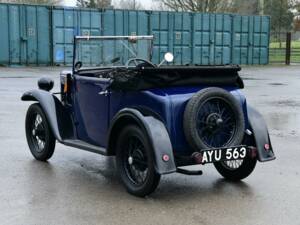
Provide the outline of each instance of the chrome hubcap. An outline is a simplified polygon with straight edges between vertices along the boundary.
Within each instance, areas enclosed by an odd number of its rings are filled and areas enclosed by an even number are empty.
[[[37,148],[39,152],[43,151],[43,150],[45,146],[45,138],[43,122],[42,118],[40,114],[36,114],[36,115],[32,129],[32,132],[33,140],[36,144]]]
[[[124,167],[127,175],[130,180],[136,185],[140,185],[144,183],[148,175],[148,170],[147,157],[143,144],[140,140],[140,139],[134,136],[133,136],[129,138],[123,151],[125,152],[124,157],[125,163]]]
[[[134,164],[133,163],[133,157],[131,155],[128,159],[129,166],[130,165]]]

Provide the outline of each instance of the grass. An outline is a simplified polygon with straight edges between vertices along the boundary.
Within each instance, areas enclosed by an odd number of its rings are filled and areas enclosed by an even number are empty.
[[[275,49],[279,49],[280,47],[280,42],[271,42],[270,44],[270,48]],[[291,48],[300,48],[300,41],[292,41],[291,44]],[[281,48],[285,48],[286,47],[286,43],[284,42],[281,43]]]
[[[280,47],[280,43],[278,42],[271,42],[270,44],[269,57],[269,61],[272,62],[285,62],[285,51],[286,43],[284,42],[281,43],[281,49]],[[300,63],[300,41],[292,41],[291,44],[291,62],[294,63]]]

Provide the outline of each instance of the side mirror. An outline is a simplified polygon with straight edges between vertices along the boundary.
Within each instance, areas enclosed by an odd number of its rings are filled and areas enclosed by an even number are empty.
[[[40,78],[38,81],[38,85],[39,89],[47,91],[49,91],[53,88],[54,84],[54,81],[52,79],[44,77]]]
[[[165,52],[164,59],[165,61],[169,63],[173,62],[174,59],[174,55],[172,53],[168,52],[166,54]]]
[[[79,62],[76,62],[74,66],[75,70],[79,70],[82,66],[82,62],[81,61],[77,61]]]
[[[170,63],[173,62],[174,58],[174,55],[172,53],[168,52],[166,54],[165,52],[164,58],[160,63],[158,66],[159,67],[165,63],[166,62]]]

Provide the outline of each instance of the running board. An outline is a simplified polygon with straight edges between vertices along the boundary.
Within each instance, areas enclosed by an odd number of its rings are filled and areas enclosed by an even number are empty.
[[[107,155],[107,152],[105,148],[93,145],[90,144],[80,140],[72,139],[66,139],[61,142],[61,143],[68,146],[80,149],[91,152],[103,155]]]
[[[188,170],[180,168],[177,168],[177,171],[175,172],[187,175],[201,175],[204,173],[200,170]]]

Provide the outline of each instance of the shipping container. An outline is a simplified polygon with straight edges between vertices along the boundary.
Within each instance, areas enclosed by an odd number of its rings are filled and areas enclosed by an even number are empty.
[[[233,15],[233,28],[232,35],[233,39],[232,54],[232,64],[268,64],[269,41],[270,31],[270,17],[266,16],[247,16]]]
[[[232,23],[232,15],[224,14],[194,14],[193,21],[193,46],[192,50],[193,56],[193,64],[207,65],[220,64],[231,64],[231,49],[232,37],[231,33]]]
[[[0,4],[0,25],[1,29],[0,42],[0,64],[41,65],[71,65],[73,56],[73,39],[75,35],[154,35],[152,58],[154,63],[159,63],[166,52],[171,52],[175,55],[174,64],[183,65],[187,64],[208,65],[233,64],[268,64],[268,60],[270,20],[269,16],[244,16],[232,14],[219,14],[175,12],[118,10],[104,9],[88,9],[9,4]],[[128,52],[111,43],[101,46],[91,42],[79,45],[79,52],[81,59],[85,65],[93,65],[100,61],[104,61],[107,55],[121,55],[123,60],[128,59]]]
[[[154,34],[153,60],[154,63],[159,63],[163,59],[165,52],[172,52],[174,55],[174,64],[191,64],[192,48],[191,40],[192,34],[192,15],[194,14],[189,13],[159,12],[152,12],[149,18],[150,20],[150,34]]]
[[[0,4],[0,26],[1,30],[0,41],[0,64],[14,64],[37,65],[48,65],[50,62],[50,50],[51,44],[50,40],[49,13],[49,8],[42,6],[20,5],[14,4]]]
[[[72,64],[73,52],[73,41],[74,35],[79,35],[78,16],[78,10],[71,8],[53,8],[51,13],[52,15],[52,33],[53,49],[52,47],[53,63],[56,65],[68,65]]]

